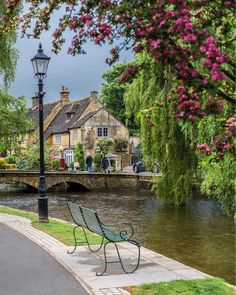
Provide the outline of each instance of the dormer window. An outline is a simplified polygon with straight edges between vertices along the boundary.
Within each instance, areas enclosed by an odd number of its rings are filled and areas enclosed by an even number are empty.
[[[66,114],[67,116],[67,120],[71,119],[74,115],[76,113],[72,112],[68,112]]]

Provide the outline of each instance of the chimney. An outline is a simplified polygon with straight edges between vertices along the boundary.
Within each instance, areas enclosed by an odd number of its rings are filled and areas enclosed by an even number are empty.
[[[62,103],[66,103],[69,102],[69,91],[67,87],[62,86],[61,93],[60,91],[61,97],[60,99]]]
[[[39,105],[39,98],[37,93],[34,94],[36,95],[32,97],[32,108],[34,108]]]
[[[97,99],[98,97],[98,92],[96,91],[92,91],[91,90],[90,95],[92,98],[93,99]]]

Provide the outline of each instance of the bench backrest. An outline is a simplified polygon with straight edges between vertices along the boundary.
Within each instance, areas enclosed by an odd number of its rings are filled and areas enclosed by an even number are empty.
[[[82,215],[80,208],[80,206],[76,204],[69,202],[67,202],[67,205],[73,219],[74,223],[85,228],[87,228],[87,226]]]
[[[104,236],[104,234],[101,227],[101,223],[98,216],[96,212],[85,207],[81,206],[80,205],[80,209],[83,217],[86,224],[86,226],[89,230],[98,234],[102,236]]]

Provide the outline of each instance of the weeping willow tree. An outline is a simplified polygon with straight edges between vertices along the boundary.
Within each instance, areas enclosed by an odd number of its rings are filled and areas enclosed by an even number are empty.
[[[8,88],[10,84],[14,79],[15,75],[15,71],[17,62],[18,54],[17,50],[13,47],[16,42],[17,36],[16,31],[13,29],[6,32],[4,33],[0,33],[0,76],[1,80],[0,84],[1,88]],[[5,5],[5,1],[0,1],[0,19],[4,14],[6,9],[7,9]]]
[[[155,63],[145,52],[137,57],[137,61],[141,68],[138,78],[129,86],[125,94],[125,98],[126,108],[128,115],[139,114],[138,118],[141,130],[142,146],[145,161],[148,168],[152,166],[155,160],[159,162],[159,167],[163,177],[154,183],[153,188],[157,196],[166,202],[179,206],[185,203],[187,199],[191,197],[194,178],[196,172],[197,162],[193,146],[190,139],[182,132],[173,113],[173,103],[168,98],[168,94],[173,86],[171,80],[171,74],[169,70],[161,65]]]

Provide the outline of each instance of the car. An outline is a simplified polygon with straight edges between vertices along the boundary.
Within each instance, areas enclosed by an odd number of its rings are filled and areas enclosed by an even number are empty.
[[[137,161],[137,162],[133,164],[133,172],[137,173],[141,172],[146,171],[146,168],[144,162],[141,160]],[[159,173],[159,170],[158,163],[156,160],[151,170],[151,172],[155,173]]]
[[[135,173],[139,173],[140,172],[145,171],[145,166],[143,162],[144,161],[139,161],[133,164],[133,170]]]

